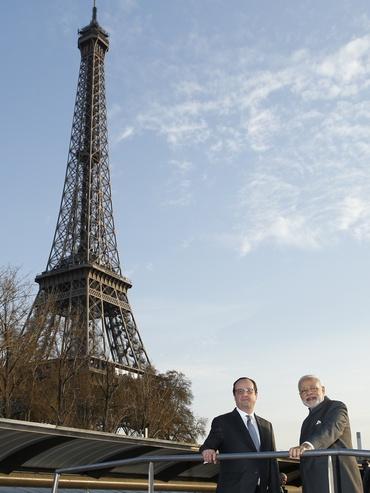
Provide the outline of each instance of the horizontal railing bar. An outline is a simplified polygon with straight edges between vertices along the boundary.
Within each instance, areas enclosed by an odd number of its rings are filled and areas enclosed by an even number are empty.
[[[202,455],[198,453],[192,454],[185,454],[161,456],[162,455],[140,456],[132,458],[80,466],[64,468],[59,468],[55,470],[55,474],[70,473],[78,473],[102,469],[108,469],[121,466],[140,463],[157,462],[185,462],[189,461],[194,462],[203,461]],[[289,458],[289,451],[276,451],[274,452],[253,452],[218,454],[218,460],[253,459],[282,458]],[[370,458],[370,450],[348,449],[320,449],[316,450],[305,451],[303,455],[306,457],[319,456],[353,456],[365,458]]]

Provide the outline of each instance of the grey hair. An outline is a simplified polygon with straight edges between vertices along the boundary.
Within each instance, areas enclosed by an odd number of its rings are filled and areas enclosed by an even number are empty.
[[[301,383],[306,380],[311,379],[312,379],[319,383],[320,386],[322,386],[322,384],[320,380],[317,376],[309,374],[308,374],[301,377],[298,382],[298,389],[300,390]]]

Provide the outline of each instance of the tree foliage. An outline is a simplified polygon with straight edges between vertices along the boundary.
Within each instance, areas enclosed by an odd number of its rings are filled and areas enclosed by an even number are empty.
[[[52,299],[37,311],[37,316],[27,322],[28,330],[23,330],[30,308],[31,283],[20,276],[19,268],[5,267],[0,270],[0,416],[109,432],[119,432],[130,435],[189,442],[194,442],[198,436],[204,434],[205,419],[195,417],[191,409],[192,400],[191,383],[184,374],[173,370],[161,374],[152,366],[143,374],[126,373],[108,360],[103,368],[91,370],[88,358],[82,358],[80,352],[66,343],[61,345],[55,342],[64,339],[65,334],[59,333],[61,325],[45,324],[45,320],[50,312]],[[45,325],[49,330],[45,335]]]
[[[132,430],[146,430],[150,437],[188,442],[194,442],[198,436],[204,434],[205,420],[194,416],[191,410],[191,405],[193,397],[190,382],[183,373],[172,370],[165,373],[159,373],[152,367],[147,372],[136,379],[130,378],[126,385],[129,389],[130,401],[120,425],[127,434]]]

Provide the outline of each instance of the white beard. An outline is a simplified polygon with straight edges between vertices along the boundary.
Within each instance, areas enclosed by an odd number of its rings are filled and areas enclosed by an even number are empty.
[[[312,399],[309,403],[305,403],[305,405],[311,409],[314,408],[322,402],[323,402],[324,398],[317,397],[314,402]]]

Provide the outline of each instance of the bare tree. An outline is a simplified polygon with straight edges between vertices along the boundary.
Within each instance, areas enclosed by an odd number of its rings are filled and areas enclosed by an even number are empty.
[[[162,374],[152,369],[136,379],[129,379],[127,384],[130,388],[130,404],[127,414],[121,423],[122,428],[129,434],[135,432],[145,434],[153,438],[167,439],[188,442],[195,442],[198,436],[204,434],[205,428],[205,420],[194,416],[191,410],[192,399],[191,384],[184,374],[173,370]]]
[[[20,275],[20,268],[7,266],[0,269],[0,415],[9,418],[17,414],[17,404],[15,395],[21,385],[22,379],[22,368],[28,353],[28,349],[25,341],[21,333],[24,322],[30,307],[31,283],[26,279]]]

